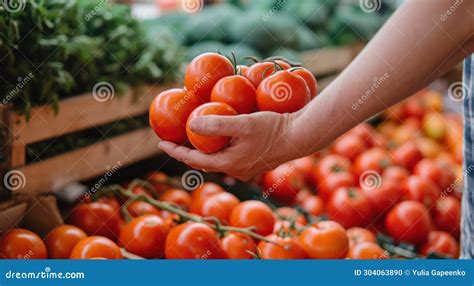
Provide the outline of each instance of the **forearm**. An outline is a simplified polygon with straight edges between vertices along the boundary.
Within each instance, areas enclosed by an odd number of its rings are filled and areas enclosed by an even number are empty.
[[[422,1],[407,1],[393,16],[359,55],[340,76],[303,110],[293,115],[292,137],[298,140],[297,145],[308,155],[326,146],[336,138],[357,124],[411,95],[442,74],[473,51],[472,37],[473,29],[473,1],[463,1],[453,14],[441,21],[441,15],[451,8],[454,1],[439,1],[426,0]]]

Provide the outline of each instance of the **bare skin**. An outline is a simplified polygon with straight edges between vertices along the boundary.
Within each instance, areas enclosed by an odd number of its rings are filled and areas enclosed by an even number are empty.
[[[191,130],[204,135],[223,135],[232,137],[231,145],[223,151],[213,154],[207,154],[168,142],[160,142],[160,148],[173,157],[197,169],[222,172],[243,180],[247,180],[263,172],[274,168],[287,161],[309,155],[326,147],[338,137],[358,124],[394,104],[408,97],[442,75],[463,59],[474,52],[474,1],[459,1],[451,15],[444,16],[448,10],[452,10],[456,1],[440,0],[424,0],[420,1],[406,1],[383,27],[353,62],[319,95],[300,111],[292,114],[280,114],[265,112],[230,117],[220,116],[208,116],[194,119],[191,123]],[[353,104],[359,101],[368,90],[374,90],[357,108],[353,108]],[[385,80],[374,89],[374,78],[381,78]]]

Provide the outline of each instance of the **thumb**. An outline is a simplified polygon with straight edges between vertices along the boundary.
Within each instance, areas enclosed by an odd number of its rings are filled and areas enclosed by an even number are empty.
[[[245,129],[245,126],[248,121],[248,115],[226,116],[209,115],[197,117],[191,120],[190,125],[191,130],[201,135],[212,136],[225,136],[236,137],[242,134]]]

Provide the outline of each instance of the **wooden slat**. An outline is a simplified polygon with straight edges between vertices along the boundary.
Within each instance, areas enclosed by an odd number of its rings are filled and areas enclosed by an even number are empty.
[[[147,111],[152,100],[158,93],[166,89],[173,87],[175,85],[157,85],[153,87],[142,87],[139,89],[130,89],[126,92],[122,94],[115,94],[113,99],[103,102],[98,102],[91,93],[75,96],[61,101],[59,105],[59,112],[56,116],[50,106],[46,106],[36,107],[32,109],[30,122],[27,122],[24,116],[11,113],[10,123],[11,125],[12,135],[25,144],[29,144],[35,142],[89,128],[99,125],[142,114]]]
[[[19,192],[31,195],[52,191],[63,187],[72,182],[88,179],[98,176],[105,173],[112,168],[119,166],[124,166],[134,162],[148,158],[161,152],[157,145],[159,140],[150,128],[143,128],[90,146],[75,150],[65,154],[54,157],[44,161],[24,166],[18,169],[26,176],[26,186]]]

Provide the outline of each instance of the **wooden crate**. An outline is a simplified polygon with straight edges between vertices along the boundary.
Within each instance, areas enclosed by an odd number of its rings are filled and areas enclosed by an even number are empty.
[[[26,164],[26,145],[62,136],[70,133],[87,129],[147,113],[151,102],[158,93],[176,85],[171,84],[158,86],[146,86],[130,89],[122,94],[116,94],[112,99],[102,102],[97,101],[90,92],[62,100],[59,105],[59,112],[56,116],[50,106],[41,106],[33,108],[31,112],[31,119],[27,122],[25,116],[17,114],[8,106],[4,106],[2,111],[3,123],[3,131],[6,135],[7,149],[4,170],[17,170],[23,174],[26,182],[23,188],[14,192],[32,195],[57,190],[72,182],[88,179],[104,174],[112,166],[119,165],[124,166],[152,156],[159,154],[158,139],[150,128],[143,128],[113,137],[85,147],[74,150],[31,164]]]

